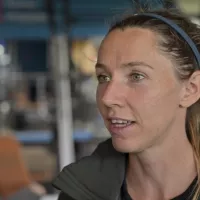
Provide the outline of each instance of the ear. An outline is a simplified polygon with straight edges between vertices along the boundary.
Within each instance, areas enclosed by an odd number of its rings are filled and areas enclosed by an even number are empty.
[[[200,70],[197,71],[196,70],[186,82],[185,82],[183,90],[183,94],[181,96],[180,106],[183,107],[187,108],[189,107],[198,101],[200,97]]]

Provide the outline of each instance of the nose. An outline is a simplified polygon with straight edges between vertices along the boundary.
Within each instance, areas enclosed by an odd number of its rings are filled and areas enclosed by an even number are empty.
[[[107,106],[107,107],[111,107],[116,106],[122,107],[124,103],[124,91],[125,91],[119,83],[114,83],[116,82],[111,81],[107,86],[104,91],[103,95],[102,96],[102,100],[103,104]]]

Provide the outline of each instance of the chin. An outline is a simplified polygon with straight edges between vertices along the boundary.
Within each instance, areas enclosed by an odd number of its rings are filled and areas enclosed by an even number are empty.
[[[118,139],[120,138],[116,139],[112,138],[112,144],[115,150],[121,153],[136,153],[141,152],[141,148],[140,145],[137,145],[132,142],[122,139]]]

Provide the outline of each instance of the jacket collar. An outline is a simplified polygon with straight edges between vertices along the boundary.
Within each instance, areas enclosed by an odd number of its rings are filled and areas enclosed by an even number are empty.
[[[125,175],[125,154],[119,153],[113,148],[111,138],[99,145],[92,155],[84,158],[79,161],[69,165],[64,168],[57,177],[53,183],[53,186],[72,197],[76,200],[118,200],[120,197],[120,193],[121,187],[123,183]]]

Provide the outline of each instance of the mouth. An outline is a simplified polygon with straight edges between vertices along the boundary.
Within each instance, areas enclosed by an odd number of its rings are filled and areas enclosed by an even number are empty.
[[[111,127],[116,128],[125,128],[129,126],[134,124],[136,122],[132,120],[121,119],[113,118],[111,119],[109,119],[109,120]]]
[[[137,130],[137,126],[135,126],[137,123],[137,121],[133,120],[118,118],[113,118],[113,117],[108,119],[108,127],[107,127],[110,133],[113,137],[116,137],[123,138],[128,136]]]

